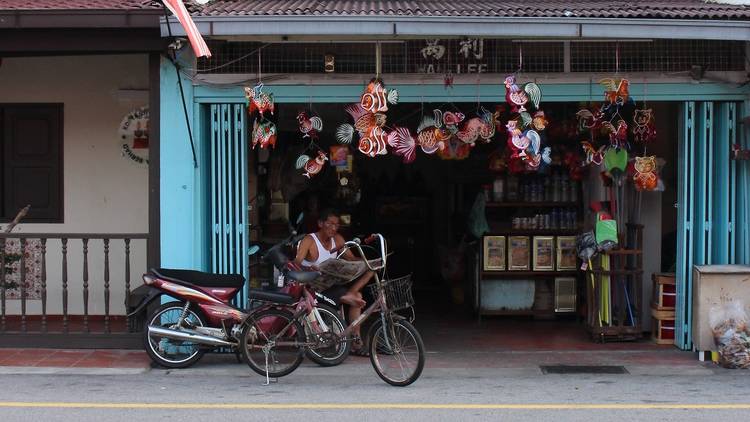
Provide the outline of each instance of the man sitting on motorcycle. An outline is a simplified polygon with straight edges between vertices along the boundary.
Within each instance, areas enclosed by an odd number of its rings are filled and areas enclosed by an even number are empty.
[[[341,302],[349,305],[349,322],[354,321],[360,316],[365,303],[362,297],[361,290],[372,278],[374,273],[368,270],[363,258],[357,257],[348,249],[343,253],[340,260],[336,258],[336,251],[341,250],[345,242],[344,238],[337,232],[340,224],[338,213],[330,209],[321,211],[318,221],[318,231],[305,236],[298,246],[294,263],[318,271],[321,266],[325,267],[322,277],[331,278],[331,284],[345,285],[348,289],[340,297]],[[365,353],[359,330],[360,326],[353,330],[354,340],[352,353],[359,354]]]

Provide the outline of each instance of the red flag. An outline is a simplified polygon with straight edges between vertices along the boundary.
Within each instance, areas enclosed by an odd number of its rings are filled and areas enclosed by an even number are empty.
[[[187,35],[196,57],[210,57],[211,53],[196,25],[192,19],[182,0],[163,0],[165,4],[178,20],[184,29]]]

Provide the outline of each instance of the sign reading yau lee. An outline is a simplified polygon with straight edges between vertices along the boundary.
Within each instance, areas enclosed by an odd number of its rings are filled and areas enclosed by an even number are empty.
[[[470,38],[459,40],[447,40],[433,39],[409,42],[410,56],[417,59],[414,63],[416,67],[413,71],[430,74],[437,73],[452,73],[456,74],[469,73],[485,73],[493,71],[486,59],[485,46],[492,41],[479,38]],[[418,48],[418,54],[414,51]]]
[[[118,132],[121,151],[123,156],[138,164],[144,164],[148,165],[149,145],[149,133],[148,129],[149,119],[149,111],[148,107],[142,107],[132,111],[125,116],[120,124]]]

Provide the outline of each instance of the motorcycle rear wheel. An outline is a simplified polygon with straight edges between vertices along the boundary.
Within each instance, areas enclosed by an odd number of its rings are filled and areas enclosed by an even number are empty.
[[[176,324],[184,308],[184,302],[167,302],[156,309],[151,317],[147,319],[144,329],[144,343],[146,351],[152,361],[161,366],[168,368],[187,368],[202,358],[206,351],[201,345],[193,342],[183,341],[164,338],[156,335],[150,336],[148,328],[150,324],[158,327],[169,328]],[[189,308],[186,315],[185,320],[193,326],[206,326],[206,321],[200,313]]]
[[[276,309],[268,309],[252,314],[245,322],[239,344],[239,348],[245,361],[252,370],[260,375],[275,378],[282,377],[291,373],[300,365],[304,358],[305,342],[304,329],[298,321],[294,320],[291,313]],[[275,342],[282,342],[287,344],[276,346]],[[267,357],[263,348],[267,348]],[[266,372],[266,364],[268,364],[268,372]],[[285,329],[291,322],[291,326]]]

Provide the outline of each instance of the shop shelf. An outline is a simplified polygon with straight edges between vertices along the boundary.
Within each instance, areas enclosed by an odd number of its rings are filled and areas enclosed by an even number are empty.
[[[504,271],[482,271],[482,280],[493,278],[509,278],[532,277],[546,277],[569,276],[574,276],[578,274],[578,271],[574,270],[558,271],[519,271],[508,270]]]
[[[515,208],[519,207],[526,208],[557,207],[579,207],[579,202],[566,202],[540,201],[538,202],[524,201],[521,202],[487,202],[485,207],[492,208]]]

